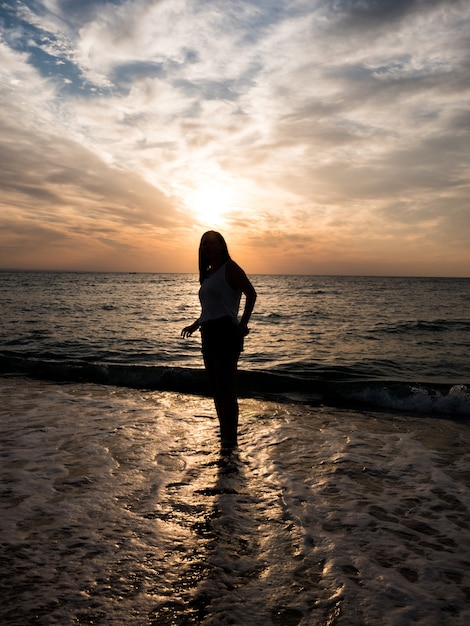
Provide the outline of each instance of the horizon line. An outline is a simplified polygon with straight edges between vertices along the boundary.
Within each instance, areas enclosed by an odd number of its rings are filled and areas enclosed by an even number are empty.
[[[333,273],[329,274],[319,273],[282,273],[273,272],[251,273],[246,273],[252,276],[305,276],[328,277],[363,278],[421,278],[444,279],[458,279],[469,280],[470,276],[462,275],[442,275],[420,274],[353,274]],[[63,269],[31,268],[0,268],[0,273],[11,272],[61,273],[90,274],[111,274],[144,275],[159,274],[182,275],[192,274],[197,275],[197,271],[186,272],[178,271],[149,271],[117,270]]]

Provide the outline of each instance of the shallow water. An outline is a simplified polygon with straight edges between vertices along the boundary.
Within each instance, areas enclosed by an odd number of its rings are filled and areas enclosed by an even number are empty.
[[[229,458],[220,457],[212,401],[186,394],[140,391],[86,384],[59,385],[16,378],[2,378],[0,418],[2,445],[0,457],[1,496],[0,623],[13,626],[34,624],[189,625],[195,624],[278,625],[465,625],[470,621],[470,446],[469,422],[448,419],[337,409],[243,399],[239,453]]]

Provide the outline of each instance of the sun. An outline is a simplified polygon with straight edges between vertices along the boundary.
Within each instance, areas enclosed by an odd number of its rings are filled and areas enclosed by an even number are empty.
[[[199,188],[192,192],[188,200],[188,204],[195,214],[197,218],[207,226],[216,226],[224,223],[224,216],[232,207],[233,198],[230,189],[224,185],[209,184]]]

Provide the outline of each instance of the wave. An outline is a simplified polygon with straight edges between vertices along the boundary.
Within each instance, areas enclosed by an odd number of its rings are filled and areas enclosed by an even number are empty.
[[[455,331],[461,333],[468,333],[470,330],[470,323],[466,320],[453,320],[437,319],[433,320],[413,320],[396,324],[392,324],[378,323],[374,331],[393,334],[413,334],[417,332],[428,332],[430,333]]]
[[[355,373],[347,368],[328,369],[322,368],[308,377],[263,370],[239,370],[239,392],[241,397],[255,397],[286,402],[354,408],[369,408],[416,413],[426,415],[434,414],[461,417],[470,417],[470,388],[465,384],[418,382],[366,379],[359,379]],[[60,382],[81,382],[153,390],[171,391],[201,395],[210,395],[204,370],[190,367],[125,364],[99,362],[50,360],[42,358],[28,358],[16,356],[0,355],[0,373],[7,376],[18,375]]]

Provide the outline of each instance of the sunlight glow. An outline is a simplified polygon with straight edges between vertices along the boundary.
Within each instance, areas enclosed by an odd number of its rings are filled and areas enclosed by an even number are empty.
[[[199,188],[190,194],[187,203],[191,210],[193,210],[197,218],[207,226],[220,226],[224,221],[224,215],[233,207],[233,195],[228,187],[216,184],[210,184]]]

